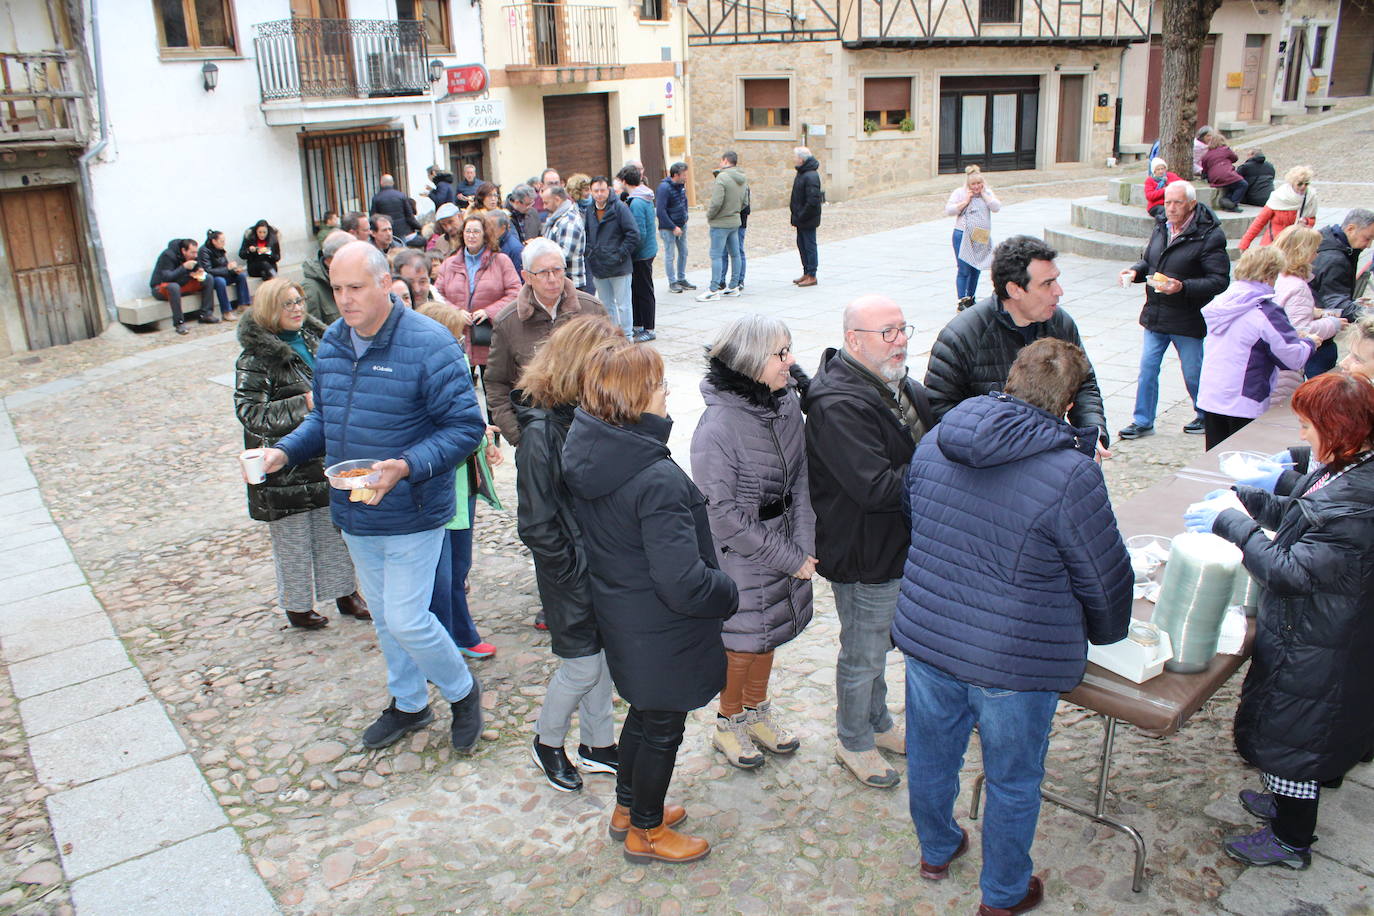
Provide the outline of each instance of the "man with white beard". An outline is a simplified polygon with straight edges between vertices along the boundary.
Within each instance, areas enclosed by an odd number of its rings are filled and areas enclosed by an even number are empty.
[[[895,788],[901,779],[878,750],[905,755],[905,731],[887,709],[884,668],[910,531],[903,509],[906,471],[917,442],[936,423],[924,388],[907,374],[907,347],[912,330],[896,302],[883,296],[864,296],[850,303],[844,311],[844,348],[827,350],[805,396],[810,492],[816,516],[817,571],[831,581],[841,629],[836,679],[838,744],[835,757],[865,786]]]

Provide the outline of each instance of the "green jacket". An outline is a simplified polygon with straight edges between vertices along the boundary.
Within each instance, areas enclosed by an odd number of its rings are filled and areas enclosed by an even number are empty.
[[[708,226],[712,228],[738,228],[741,224],[740,212],[749,204],[749,189],[746,175],[737,167],[732,166],[716,170],[710,199],[706,212]]]
[[[327,269],[318,255],[302,262],[302,280],[301,287],[306,299],[307,313],[327,327],[340,317],[340,313],[335,303]]]

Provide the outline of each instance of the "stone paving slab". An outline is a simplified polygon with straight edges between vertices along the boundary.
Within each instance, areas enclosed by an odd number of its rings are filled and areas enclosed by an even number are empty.
[[[0,638],[0,655],[11,664],[37,658],[45,655],[79,647],[102,640],[118,644],[116,635],[107,615],[103,613],[94,613],[66,621],[43,624],[25,628],[11,635]],[[83,672],[83,679],[92,675]]]
[[[1314,857],[1311,868],[1300,873],[1281,867],[1251,868],[1222,894],[1218,902],[1225,911],[1240,916],[1326,916],[1330,914],[1361,916],[1374,910],[1374,878],[1320,855]]]
[[[226,825],[228,821],[193,760],[184,753],[176,757],[99,780],[50,796],[47,801],[50,817],[68,878],[73,879]],[[175,807],[165,804],[170,797],[176,800]]]
[[[4,523],[7,518],[24,515],[24,514],[43,507],[43,503],[41,495],[35,484],[28,488],[9,493],[0,503],[0,524]]]
[[[6,581],[0,604],[16,602],[66,588],[83,584],[86,580],[83,572],[76,563],[69,562],[48,569],[24,572],[11,577]]]
[[[55,590],[39,595],[11,602],[0,592],[0,638],[20,632],[26,628],[70,620],[104,610],[89,586],[84,583],[78,586]]]
[[[29,525],[17,530],[6,530],[0,531],[0,556],[8,556],[9,552],[15,549],[51,540],[64,540],[60,529],[55,524],[49,523],[34,525]]]
[[[20,713],[26,734],[33,736],[52,731],[142,702],[154,699],[141,673],[135,668],[129,668],[29,698],[19,703]]]
[[[52,652],[12,664],[8,670],[16,697],[22,699],[77,683],[133,666],[127,651],[118,638],[106,638]]]
[[[72,886],[72,897],[80,916],[243,916],[264,916],[280,912],[241,852],[239,839],[231,828],[223,828],[77,880]]]
[[[185,746],[160,704],[144,702],[35,736],[30,741],[30,750],[39,779],[52,789],[81,784],[181,753]]]
[[[17,577],[44,571],[66,564],[75,566],[75,558],[64,539],[45,539],[25,546],[8,548],[3,554],[4,562],[0,566],[0,583],[5,583]],[[0,585],[0,589],[7,589],[7,584]]]

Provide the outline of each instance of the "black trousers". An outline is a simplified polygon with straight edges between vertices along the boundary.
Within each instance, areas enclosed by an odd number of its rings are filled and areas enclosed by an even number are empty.
[[[817,273],[818,263],[818,253],[816,233],[816,228],[805,228],[797,227],[796,236],[803,274],[814,277]]]
[[[631,289],[632,311],[632,323],[633,327],[651,330],[655,329],[656,299],[654,288],[653,258],[632,260],[632,285]]]
[[[662,823],[664,803],[675,764],[676,753],[683,739],[687,712],[642,710],[632,705],[626,717],[618,743],[619,763],[616,790],[616,803],[630,808],[632,826],[642,829],[657,827]]]
[[[1309,847],[1313,843],[1320,799],[1298,799],[1275,794],[1276,814],[1271,824],[1275,836],[1285,844],[1300,849]]]
[[[1210,450],[1236,432],[1252,422],[1252,418],[1237,418],[1214,413],[1210,411],[1204,411],[1204,422],[1205,448]]]

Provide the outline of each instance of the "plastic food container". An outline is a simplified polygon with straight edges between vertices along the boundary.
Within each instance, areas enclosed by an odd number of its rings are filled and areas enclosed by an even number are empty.
[[[378,481],[380,474],[371,470],[381,459],[356,459],[337,463],[326,468],[325,472],[331,487],[342,490],[354,490],[367,488]]]
[[[1261,463],[1272,463],[1291,468],[1293,462],[1271,462],[1271,456],[1251,451],[1239,451],[1233,450],[1220,452],[1218,456],[1218,466],[1221,472],[1226,475],[1238,480],[1244,477],[1251,477],[1256,471]]]

